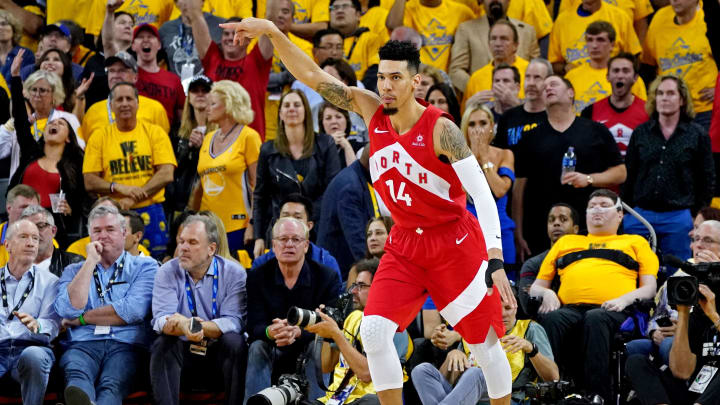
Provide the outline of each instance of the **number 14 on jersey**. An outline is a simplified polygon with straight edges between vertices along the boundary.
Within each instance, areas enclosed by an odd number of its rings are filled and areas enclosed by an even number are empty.
[[[398,201],[404,201],[408,207],[412,205],[412,200],[409,194],[404,192],[406,184],[404,181],[400,183],[398,188],[397,193],[395,192],[394,181],[392,180],[388,180],[384,183],[389,187],[389,193],[394,203],[398,203]]]

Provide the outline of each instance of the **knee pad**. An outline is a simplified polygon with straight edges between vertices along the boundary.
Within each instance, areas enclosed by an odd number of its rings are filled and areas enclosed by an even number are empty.
[[[368,354],[380,352],[388,348],[394,348],[393,341],[393,336],[397,329],[398,325],[389,319],[376,315],[363,316],[360,331],[363,347]]]
[[[363,316],[363,318],[360,329],[362,344],[368,360],[368,366],[375,389],[379,391],[402,388],[403,384],[403,374],[397,352],[393,343],[393,338],[398,326],[397,324],[386,318],[377,315]]]
[[[508,360],[504,351],[493,329],[491,328],[484,343],[476,344],[469,344],[470,350],[475,357],[483,372],[486,382],[489,397],[495,399],[504,397],[512,392],[512,374]]]

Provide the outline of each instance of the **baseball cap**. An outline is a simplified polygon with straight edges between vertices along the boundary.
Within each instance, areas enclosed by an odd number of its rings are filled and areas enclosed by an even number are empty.
[[[196,88],[201,87],[205,88],[208,92],[211,90],[213,82],[211,79],[204,75],[197,75],[193,77],[188,86],[188,92]]]
[[[133,42],[136,37],[137,37],[138,33],[144,30],[150,31],[153,35],[159,39],[160,39],[159,31],[158,30],[154,25],[146,23],[138,25],[134,29],[132,38]]]
[[[44,36],[49,34],[52,32],[58,32],[67,37],[71,39],[71,33],[68,27],[61,23],[56,23],[54,24],[46,25],[41,29],[40,36]]]
[[[107,67],[117,62],[121,62],[127,67],[131,69],[137,73],[138,69],[137,63],[134,57],[128,53],[124,51],[119,51],[116,55],[108,57],[105,61],[104,66]]]

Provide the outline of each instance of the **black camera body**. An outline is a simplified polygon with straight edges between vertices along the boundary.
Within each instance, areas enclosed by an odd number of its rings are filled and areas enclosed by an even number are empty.
[[[720,284],[720,262],[700,263],[695,264],[683,261],[671,255],[665,255],[663,258],[666,263],[672,266],[680,268],[690,276],[676,276],[667,278],[667,290],[668,304],[672,307],[679,305],[684,305],[691,306],[697,304],[699,296],[699,284],[704,284],[715,290]]]
[[[306,360],[305,355],[300,355],[296,364],[296,370],[294,374],[283,374],[279,377],[277,385],[269,387],[248,398],[247,405],[299,405],[303,398],[307,398],[308,392],[309,384],[304,375],[304,371]]]
[[[352,294],[348,293],[343,293],[338,298],[336,307],[326,306],[321,311],[331,318],[342,328],[345,319],[352,310]],[[303,328],[310,326],[322,321],[319,315],[313,310],[300,308],[293,306],[289,310],[286,318],[289,324]]]
[[[526,395],[532,405],[545,405],[558,404],[571,393],[572,386],[569,381],[559,381],[542,382],[534,383],[528,383],[525,387]]]

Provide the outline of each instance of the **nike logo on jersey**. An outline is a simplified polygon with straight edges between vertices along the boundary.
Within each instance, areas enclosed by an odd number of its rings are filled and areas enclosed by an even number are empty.
[[[456,244],[458,245],[462,243],[467,237],[469,234],[470,233],[466,233],[462,238],[458,239],[456,237]]]
[[[379,134],[382,133],[387,133],[390,131],[386,130],[380,130],[376,127],[374,131],[374,132]]]

